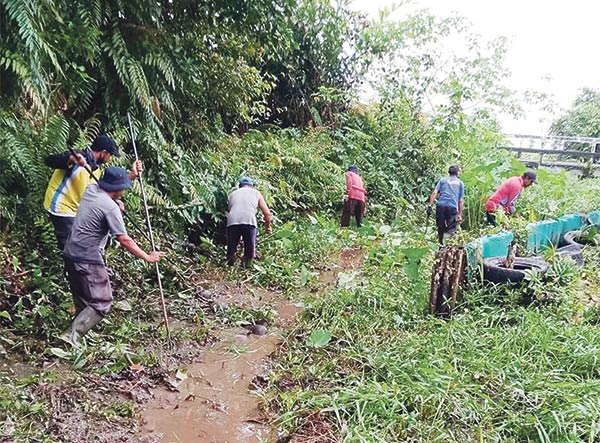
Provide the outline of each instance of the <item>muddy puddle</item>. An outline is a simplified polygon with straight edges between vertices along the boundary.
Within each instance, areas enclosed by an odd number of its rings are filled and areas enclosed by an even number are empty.
[[[150,438],[154,441],[168,443],[191,442],[224,443],[257,443],[277,440],[276,429],[269,418],[259,407],[261,385],[266,384],[268,375],[268,359],[282,341],[281,331],[292,322],[302,309],[292,302],[280,299],[281,294],[256,289],[248,290],[230,288],[217,296],[219,303],[233,303],[247,307],[255,307],[269,302],[278,313],[278,318],[263,336],[252,335],[242,327],[234,327],[220,331],[217,342],[206,349],[197,361],[178,371],[171,379],[171,389],[158,388],[153,391],[154,398],[144,405],[141,414],[141,435],[146,439]]]
[[[269,415],[260,409],[260,391],[268,382],[269,358],[281,344],[283,331],[293,325],[302,309],[300,304],[286,300],[283,294],[241,284],[222,283],[212,287],[212,302],[219,306],[235,306],[245,309],[252,309],[268,304],[274,308],[278,315],[274,325],[269,326],[267,334],[262,336],[251,335],[242,327],[234,327],[220,331],[216,342],[205,349],[196,361],[179,370],[171,379],[171,389],[160,387],[153,390],[154,398],[142,407],[140,435],[146,441],[173,443],[187,442],[210,443],[274,443],[277,439],[277,426]],[[321,286],[335,285],[339,272],[356,270],[362,267],[364,252],[359,248],[346,248],[325,267],[320,270],[318,279]],[[197,282],[204,287],[214,284],[214,280]]]

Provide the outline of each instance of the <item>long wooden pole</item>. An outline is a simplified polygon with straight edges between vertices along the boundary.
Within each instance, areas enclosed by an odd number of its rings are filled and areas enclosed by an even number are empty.
[[[159,265],[157,261],[154,266],[156,266],[157,280],[160,293],[161,309],[162,307],[164,325],[166,330],[167,337],[167,341],[171,343],[171,338],[165,301]],[[157,250],[154,239],[150,218],[149,210],[143,181],[141,173],[138,175],[144,205],[148,230],[152,249],[153,252]],[[127,114],[128,119],[130,134],[136,162],[139,160],[130,114]]]

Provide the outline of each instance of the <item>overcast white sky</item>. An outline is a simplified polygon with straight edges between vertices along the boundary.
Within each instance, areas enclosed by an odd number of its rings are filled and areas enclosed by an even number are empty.
[[[600,0],[412,0],[409,5],[401,6],[390,18],[398,21],[416,9],[427,9],[439,16],[446,16],[454,13],[465,17],[473,23],[473,32],[487,39],[502,35],[509,37],[510,44],[505,65],[512,71],[512,77],[505,85],[519,91],[534,89],[553,94],[557,103],[564,108],[568,107],[576,96],[580,88],[589,87],[600,89],[600,57],[597,52],[600,41]],[[540,134],[547,131],[548,123],[539,123],[542,114],[531,112],[527,118],[517,121],[510,118],[502,118],[503,131]],[[367,12],[373,17],[377,17],[379,9],[400,3],[387,0],[352,0],[351,8]]]

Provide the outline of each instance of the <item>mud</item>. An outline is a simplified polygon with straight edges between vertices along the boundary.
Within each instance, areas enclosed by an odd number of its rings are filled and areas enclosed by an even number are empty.
[[[342,249],[339,255],[332,257],[330,264],[319,269],[319,274],[318,281],[321,286],[335,285],[339,273],[343,271],[349,271],[361,269],[363,267],[364,257],[364,252],[362,248],[357,247],[355,248],[346,248]]]
[[[141,427],[140,438],[166,443],[185,442],[227,443],[276,441],[277,436],[270,417],[260,409],[260,389],[268,380],[269,356],[275,352],[281,342],[281,331],[292,323],[302,308],[284,298],[282,294],[258,288],[249,288],[242,285],[221,285],[210,288],[212,302],[224,306],[234,305],[246,309],[253,309],[268,303],[277,311],[278,317],[273,325],[269,326],[267,334],[262,336],[251,335],[241,326],[222,330],[218,335],[218,340],[202,352],[198,360],[172,375],[171,390],[163,387],[153,390],[153,399],[143,406],[141,414]]]
[[[283,294],[240,284],[217,283],[213,281],[200,281],[205,287],[212,285],[202,296],[210,299],[210,303],[220,307],[235,306],[245,309],[253,309],[270,303],[279,315],[274,325],[270,325],[267,334],[263,336],[249,335],[247,330],[241,327],[222,330],[218,336],[218,340],[202,353],[199,361],[189,365],[172,379],[172,389],[158,388],[153,391],[154,398],[143,407],[141,418],[142,425],[141,436],[147,439],[154,437],[157,441],[167,443],[190,442],[223,443],[245,443],[274,442],[278,438],[274,421],[260,406],[261,387],[268,385],[269,367],[269,357],[276,352],[281,342],[281,332],[294,324],[301,309],[300,305],[284,299]],[[323,286],[334,284],[340,271],[362,268],[365,253],[359,248],[346,248],[336,257],[331,260],[334,264],[322,268],[319,277],[319,284]],[[316,416],[310,421],[311,426],[296,433],[291,437],[293,441],[337,441],[331,429]]]
[[[0,360],[0,377],[6,377],[11,379],[18,380],[26,377],[30,375],[35,372],[36,368],[30,364],[21,362],[14,359],[13,357],[9,359],[4,359]]]
[[[280,338],[275,332],[262,337],[247,336],[245,332],[227,330],[222,333],[220,342],[204,353],[202,361],[188,366],[185,373],[187,377],[178,385],[175,393],[162,388],[154,392],[155,398],[144,407],[142,414],[145,432],[159,434],[162,442],[256,442],[263,441],[269,437],[271,432],[267,418],[259,409],[259,398],[255,395],[249,395],[252,380],[258,376],[267,377],[263,361],[275,350]]]
[[[339,266],[345,270],[350,270],[359,269],[363,267],[364,257],[364,252],[362,248],[345,248],[340,252],[339,262]]]
[[[275,418],[261,408],[263,389],[267,389],[273,357],[280,350],[283,332],[296,324],[298,315],[302,310],[302,304],[287,299],[283,293],[241,283],[227,282],[221,272],[207,273],[192,278],[199,290],[181,294],[182,303],[170,305],[173,332],[194,333],[197,325],[174,318],[192,319],[199,310],[207,313],[208,318],[220,326],[208,322],[211,331],[196,340],[182,340],[172,349],[160,351],[160,364],[155,367],[132,367],[117,373],[99,375],[75,374],[69,366],[55,359],[45,360],[38,366],[0,358],[0,375],[13,382],[39,371],[45,373],[44,379],[26,388],[28,395],[46,403],[50,413],[39,425],[49,437],[67,443],[78,443],[87,441],[136,443],[179,442],[239,443],[278,442]],[[348,248],[330,261],[335,264],[320,268],[318,287],[334,284],[340,271],[354,268],[357,262],[362,262],[362,251]],[[250,335],[240,320],[240,310],[255,310],[269,306],[278,314],[269,324],[265,336]],[[331,432],[318,417],[313,417],[312,424],[286,439],[295,438],[294,442],[319,441],[317,437],[331,436]],[[12,435],[12,431],[8,433],[0,432],[0,442],[4,435]]]

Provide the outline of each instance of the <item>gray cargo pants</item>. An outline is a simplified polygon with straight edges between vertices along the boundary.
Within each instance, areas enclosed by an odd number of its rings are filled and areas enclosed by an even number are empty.
[[[65,257],[65,264],[71,291],[76,308],[76,316],[86,307],[90,306],[103,315],[107,314],[111,307],[113,299],[111,286],[107,268],[103,265],[74,262]]]

